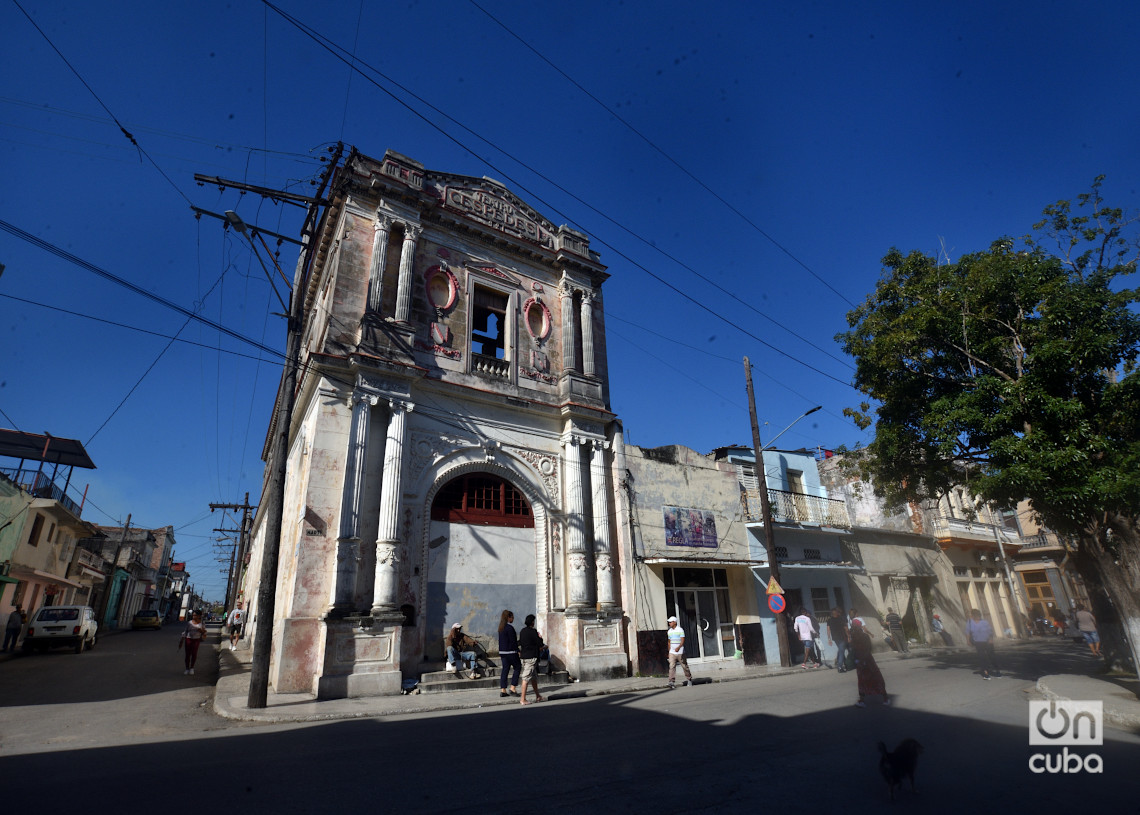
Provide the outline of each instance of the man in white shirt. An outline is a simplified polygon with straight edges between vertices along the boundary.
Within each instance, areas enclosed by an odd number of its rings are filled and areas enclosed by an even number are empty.
[[[813,661],[815,669],[821,667],[821,662],[815,653],[814,640],[816,633],[816,628],[805,607],[801,608],[798,615],[793,622],[793,626],[804,647],[804,660],[801,666],[805,669],[809,668],[809,661]]]
[[[238,600],[235,609],[230,611],[226,618],[226,622],[229,627],[230,639],[230,650],[236,650],[236,644],[241,636],[244,623],[245,613],[243,609],[243,601]]]
[[[671,615],[668,619],[668,627],[667,634],[669,645],[668,659],[669,663],[668,682],[668,689],[674,689],[676,668],[678,662],[682,666],[686,679],[684,684],[692,685],[692,676],[684,654],[685,631],[679,626],[677,617]]]

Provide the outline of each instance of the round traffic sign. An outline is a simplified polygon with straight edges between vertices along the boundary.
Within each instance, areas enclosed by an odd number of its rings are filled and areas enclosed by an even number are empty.
[[[779,613],[783,612],[786,606],[785,600],[783,596],[778,594],[774,594],[768,596],[768,603],[771,610],[775,613]]]

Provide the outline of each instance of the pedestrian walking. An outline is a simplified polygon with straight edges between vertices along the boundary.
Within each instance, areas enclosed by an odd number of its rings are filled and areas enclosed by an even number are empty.
[[[1077,629],[1089,646],[1091,651],[1094,656],[1099,658],[1101,656],[1099,635],[1097,629],[1097,623],[1095,617],[1082,605],[1078,605],[1075,616]]]
[[[939,634],[945,645],[950,646],[954,645],[951,635],[946,631],[942,622],[938,614],[934,614],[932,621],[932,628],[935,633]]]
[[[973,644],[978,654],[982,677],[985,681],[994,678],[1001,678],[1001,673],[997,666],[994,648],[994,630],[991,624],[982,618],[981,610],[972,609],[966,627],[968,641]]]
[[[837,671],[841,673],[846,671],[846,658],[849,645],[849,630],[846,618],[839,607],[835,607],[827,621],[829,645],[835,644],[837,651],[835,665]]]
[[[805,670],[809,668],[809,660],[813,662],[815,668],[821,667],[821,662],[815,652],[814,641],[817,631],[815,624],[805,607],[801,607],[798,614],[793,623],[793,627],[802,643],[804,648],[804,658],[802,666]]]
[[[885,680],[874,658],[872,641],[865,629],[862,619],[857,618],[850,631],[851,645],[855,660],[857,679],[858,697],[856,707],[866,708],[865,697],[870,696],[881,696],[884,706],[889,706],[890,702],[885,685]]]
[[[513,612],[505,609],[501,615],[498,632],[499,638],[499,654],[501,663],[500,672],[500,697],[518,696],[517,688],[522,667],[518,649],[518,637],[512,624],[514,620]],[[508,695],[508,674],[509,670],[513,670],[513,677],[509,684],[510,691]]]
[[[536,666],[544,645],[543,640],[534,627],[536,620],[535,615],[531,614],[524,619],[524,627],[519,636],[519,652],[522,664],[521,677],[522,681],[520,705],[528,705],[527,699],[528,685],[533,687],[536,702],[544,702],[544,697],[540,694],[537,681]]]
[[[179,640],[179,647],[184,648],[184,660],[185,666],[184,675],[194,675],[196,661],[200,645],[206,636],[206,628],[200,612],[195,611],[192,616]]]
[[[243,608],[243,601],[238,600],[234,609],[230,611],[226,618],[226,623],[229,627],[230,651],[236,650],[236,645],[241,637],[245,620],[245,612]]]
[[[909,651],[908,642],[904,631],[902,618],[889,606],[884,620],[884,624],[888,629],[893,640],[901,652],[906,653]]]
[[[5,628],[5,633],[2,651],[7,652],[15,650],[16,643],[18,639],[22,629],[24,621],[24,613],[21,606],[18,604],[8,617]]]
[[[672,616],[667,619],[667,637],[669,645],[668,658],[669,667],[668,676],[668,689],[675,689],[675,676],[678,663],[682,666],[685,677],[684,685],[692,685],[692,675],[684,652],[685,632],[679,625],[678,617]]]

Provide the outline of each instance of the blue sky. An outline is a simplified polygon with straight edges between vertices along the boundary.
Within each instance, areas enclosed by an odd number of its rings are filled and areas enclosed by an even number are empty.
[[[6,230],[0,232],[0,326],[7,328],[0,379],[0,425],[84,441],[98,469],[76,472],[72,485],[89,486],[85,518],[99,524],[175,525],[178,559],[187,561],[198,589],[220,597],[225,581],[211,529],[231,525],[207,504],[259,499],[265,431],[278,376],[284,329],[280,305],[246,243],[212,218],[194,219],[191,205],[296,236],[301,210],[193,182],[195,172],[305,193],[321,170],[319,158],[338,139],[376,158],[392,148],[434,169],[498,179],[552,221],[585,230],[612,275],[604,290],[613,403],[634,445],[685,444],[700,451],[750,441],[742,357],[751,357],[765,441],[816,403],[825,407],[780,438],[782,448],[851,445],[869,440],[841,414],[861,399],[849,385],[853,367],[833,341],[849,309],[872,290],[889,247],[959,255],[1026,232],[1046,204],[1080,194],[1102,172],[1110,204],[1139,209],[1135,43],[1140,11],[1131,3],[692,3],[354,2],[198,2],[187,4],[21,0],[0,4],[0,221],[254,341],[247,344],[192,320]],[[289,276],[297,253],[286,243],[280,261]]]

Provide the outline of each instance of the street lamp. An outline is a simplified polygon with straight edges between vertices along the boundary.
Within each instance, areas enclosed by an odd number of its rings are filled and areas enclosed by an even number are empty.
[[[761,513],[764,529],[766,554],[771,577],[778,585],[780,581],[780,571],[775,549],[774,534],[770,502],[767,489],[765,468],[762,454],[765,449],[771,449],[775,441],[803,418],[820,410],[822,406],[813,407],[798,417],[771,440],[767,448],[761,445],[755,406],[755,401],[749,360],[745,356],[744,361],[750,417],[753,439],[754,458],[761,504]],[[791,659],[785,614],[786,610],[775,614],[780,658],[782,667],[791,667]]]

